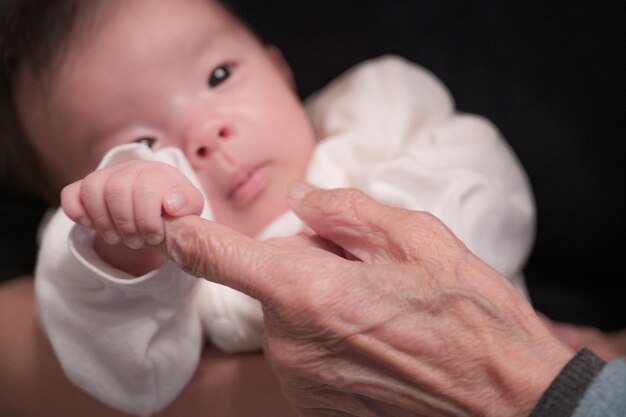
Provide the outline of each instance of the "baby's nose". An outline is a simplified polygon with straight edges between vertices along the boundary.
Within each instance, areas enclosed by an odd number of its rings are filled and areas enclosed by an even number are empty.
[[[188,135],[185,148],[185,153],[190,162],[194,167],[205,162],[211,154],[214,151],[233,135],[233,129],[225,123],[219,124],[205,125],[195,129]]]

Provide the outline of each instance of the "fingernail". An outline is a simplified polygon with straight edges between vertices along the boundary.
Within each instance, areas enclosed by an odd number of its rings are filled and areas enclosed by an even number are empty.
[[[102,235],[105,241],[109,244],[114,245],[118,244],[121,240],[119,236],[113,231],[110,230],[103,232]]]
[[[146,240],[148,244],[153,245],[160,245],[164,238],[163,235],[158,233],[153,233],[155,234],[150,234],[146,236]]]
[[[78,222],[82,227],[86,228],[90,228],[92,227],[92,223],[88,218],[84,217],[78,220]]]
[[[138,249],[142,247],[143,246],[143,242],[140,238],[135,236],[136,237],[132,237],[125,240],[125,243],[129,248],[134,249]]]
[[[316,188],[304,182],[296,181],[291,184],[288,194],[288,198],[294,200],[301,200],[308,194]]]
[[[167,197],[167,203],[170,213],[171,214],[178,211],[184,207],[185,203],[185,199],[183,195],[179,193],[175,193],[170,195]]]

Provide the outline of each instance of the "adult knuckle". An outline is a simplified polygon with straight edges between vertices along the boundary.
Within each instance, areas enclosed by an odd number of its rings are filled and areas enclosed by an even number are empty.
[[[309,201],[316,208],[322,211],[333,212],[342,211],[357,206],[359,201],[365,198],[365,194],[353,188],[345,188],[341,189],[317,190],[310,194],[314,199]]]
[[[219,266],[218,259],[224,259],[224,248],[217,242],[212,237],[211,233],[204,233],[199,229],[190,224],[183,224],[179,223],[176,228],[169,228],[168,233],[168,251],[173,259],[179,266],[192,275],[200,277],[206,277],[219,276],[218,270]],[[185,222],[183,218],[180,222]]]

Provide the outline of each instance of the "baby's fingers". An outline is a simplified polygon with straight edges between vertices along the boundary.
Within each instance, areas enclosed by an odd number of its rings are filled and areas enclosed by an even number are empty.
[[[66,215],[73,221],[85,227],[93,227],[93,224],[89,218],[81,199],[80,194],[82,179],[81,181],[77,181],[63,188],[61,192],[61,206]]]
[[[199,190],[188,181],[183,181],[178,184],[166,194],[164,195],[162,203],[163,210],[167,215],[178,217],[195,214],[197,215],[201,214],[204,203],[202,195]]]
[[[144,240],[139,231],[136,223],[137,212],[134,207],[133,196],[133,185],[134,178],[133,171],[128,169],[121,169],[112,175],[105,184],[104,195],[107,209],[114,226],[126,246],[132,249],[140,249],[144,244]]]
[[[202,213],[203,199],[201,193],[195,187],[188,183],[177,186],[168,192],[162,195],[149,192],[145,189],[135,193],[134,202],[136,213],[144,213],[144,216],[137,216],[137,225],[146,242],[151,245],[158,245],[163,241],[164,235],[162,215],[165,214],[176,217]]]
[[[96,171],[82,180],[77,181],[65,187],[61,192],[61,206],[68,217],[75,222],[85,227],[96,229],[108,244],[116,244],[120,242],[120,238],[116,231],[109,215],[104,197],[103,192],[108,176],[101,171]]]
[[[162,206],[163,194],[160,190],[153,186],[139,182],[135,187],[132,198],[138,232],[142,235],[145,242],[150,245],[158,245],[164,240],[164,234],[162,216],[163,211]]]
[[[135,183],[133,195],[133,202],[137,227],[146,242],[151,245],[158,245],[164,240],[164,232],[162,218],[163,214],[176,217],[201,213],[204,203],[201,193],[184,175],[174,168],[164,165],[155,170],[149,169],[141,172]]]
[[[84,207],[90,220],[95,228],[101,235],[106,242],[112,245],[120,244],[121,240],[114,224],[110,217],[105,198],[104,190],[110,174],[110,169],[103,169],[105,170],[96,171],[87,176],[80,184],[80,196]]]

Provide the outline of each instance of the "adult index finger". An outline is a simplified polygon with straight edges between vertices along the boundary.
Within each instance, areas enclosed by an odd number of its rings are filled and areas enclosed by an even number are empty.
[[[198,215],[164,219],[165,239],[161,247],[165,254],[191,275],[204,278],[214,282],[228,286],[259,300],[266,305],[275,307],[289,305],[291,298],[290,289],[308,281],[305,275],[316,270],[315,265],[328,263],[326,257],[338,257],[322,250],[313,251],[300,247],[287,248],[269,244],[253,239],[217,223],[201,219]]]

